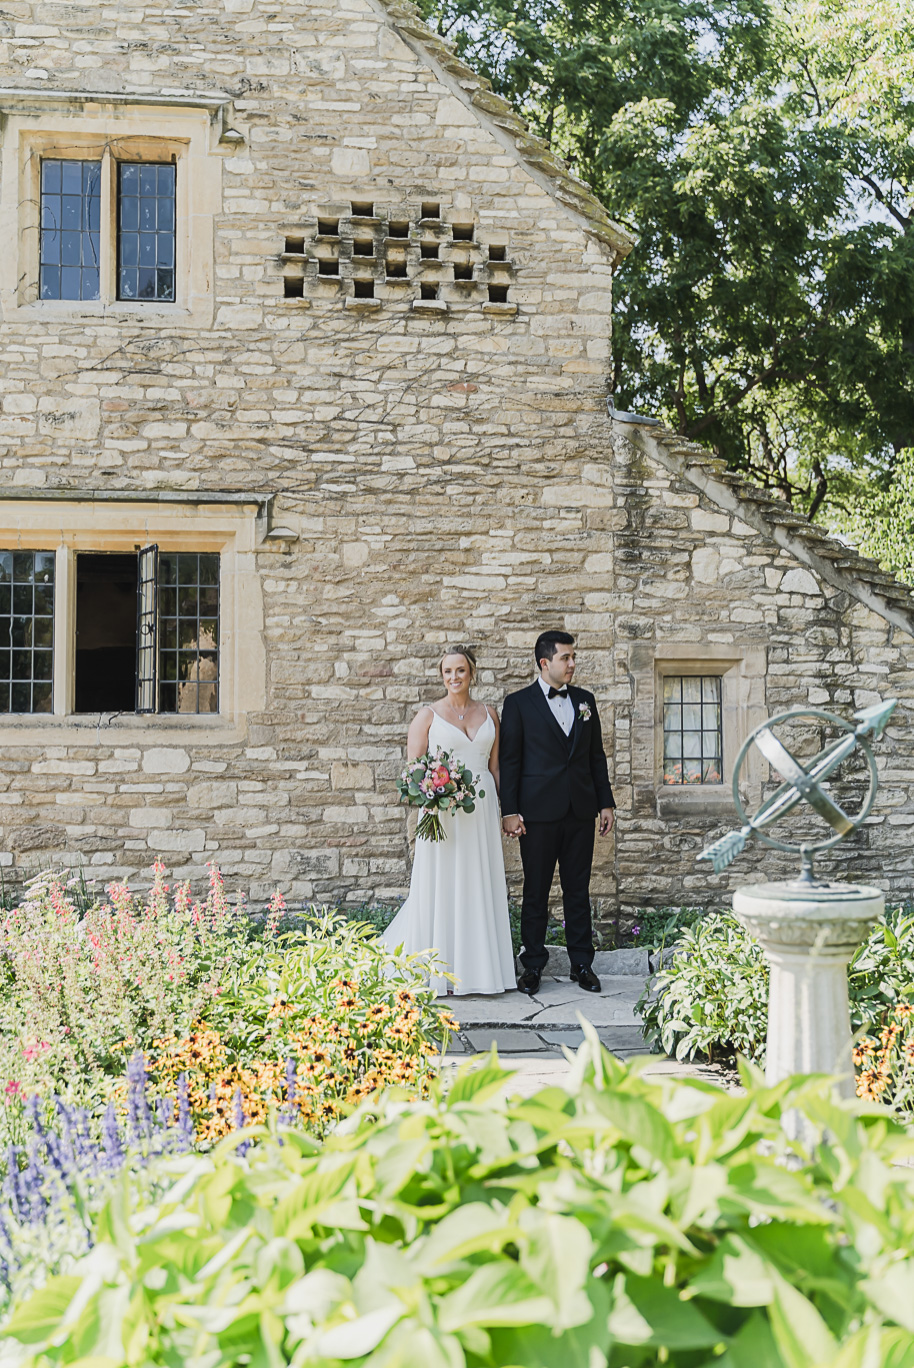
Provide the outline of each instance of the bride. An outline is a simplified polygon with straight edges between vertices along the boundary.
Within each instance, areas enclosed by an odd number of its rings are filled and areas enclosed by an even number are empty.
[[[470,691],[476,677],[476,657],[471,648],[462,645],[447,648],[438,666],[446,692],[445,697],[420,709],[409,728],[407,743],[409,760],[439,749],[450,751],[475,777],[477,788],[485,790],[472,811],[441,815],[446,839],[438,844],[417,838],[409,896],[382,938],[391,949],[402,945],[408,953],[433,950],[442,966],[458,980],[455,988],[441,975],[432,974],[431,981],[439,996],[452,991],[462,994],[496,994],[516,987],[497,799],[499,780],[498,755],[499,725],[496,710],[473,699]]]

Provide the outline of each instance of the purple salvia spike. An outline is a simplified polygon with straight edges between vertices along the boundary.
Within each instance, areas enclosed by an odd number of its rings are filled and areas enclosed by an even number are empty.
[[[237,1088],[234,1097],[234,1116],[235,1128],[242,1131],[248,1122],[244,1112],[242,1093],[240,1088]],[[237,1150],[239,1156],[244,1157],[250,1147],[250,1141],[243,1141],[238,1145]]]
[[[37,1094],[33,1094],[28,1100],[27,1107],[32,1128],[37,1138],[43,1140],[45,1136],[46,1132],[41,1113],[41,1100]]]
[[[3,1186],[3,1191],[16,1222],[22,1224],[25,1219],[25,1210],[24,1195],[22,1191],[19,1163],[19,1148],[10,1144],[7,1149],[7,1171]]]
[[[178,1128],[183,1141],[183,1147],[188,1149],[194,1147],[195,1135],[190,1103],[189,1087],[186,1073],[182,1073],[178,1080]]]
[[[286,1104],[282,1113],[282,1120],[288,1125],[293,1125],[295,1120],[295,1103],[297,1096],[297,1070],[295,1058],[289,1055],[286,1062],[285,1073]]]
[[[146,1092],[147,1078],[144,1055],[138,1051],[130,1060],[127,1067],[128,1093],[128,1109],[132,1137],[135,1142],[149,1138],[152,1128],[152,1117]]]
[[[73,1169],[77,1168],[76,1147],[76,1118],[75,1111],[59,1097],[54,1098],[59,1118],[61,1131],[60,1138],[63,1156],[68,1165]]]
[[[28,1206],[29,1220],[32,1225],[41,1223],[46,1213],[48,1204],[43,1191],[43,1172],[37,1142],[33,1142],[30,1153],[28,1166],[21,1175],[21,1180]]]
[[[104,1153],[107,1167],[112,1172],[116,1171],[122,1166],[124,1158],[124,1151],[119,1130],[115,1108],[113,1103],[109,1103],[104,1115],[102,1126],[102,1133]]]

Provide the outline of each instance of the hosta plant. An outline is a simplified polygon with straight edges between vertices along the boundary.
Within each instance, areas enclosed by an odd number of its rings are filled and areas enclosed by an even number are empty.
[[[449,1094],[406,1105],[394,1100],[356,1115],[321,1143],[289,1130],[275,1139],[261,1130],[223,1141],[211,1154],[167,1160],[173,1186],[151,1201],[124,1182],[95,1221],[92,1253],[15,1306],[0,1338],[0,1364],[33,1368],[72,1364],[88,1368],[233,1368],[241,1364],[281,1368],[655,1368],[911,1368],[914,1363],[914,1174],[903,1162],[914,1150],[909,1134],[874,1109],[860,1114],[834,1100],[824,1079],[792,1080],[770,1090],[747,1064],[740,1095],[696,1081],[651,1080],[604,1053],[591,1030],[567,1086],[505,1102],[507,1077],[495,1061],[459,1074]],[[782,1121],[804,1117],[810,1150],[788,1140]]]

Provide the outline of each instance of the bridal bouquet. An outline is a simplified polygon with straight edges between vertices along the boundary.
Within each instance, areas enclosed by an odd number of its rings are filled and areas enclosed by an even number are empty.
[[[409,762],[400,775],[396,785],[402,802],[423,809],[417,828],[417,838],[437,842],[446,839],[440,816],[441,812],[474,812],[476,797],[485,797],[485,791],[476,787],[478,781],[468,768],[464,768],[451,752],[440,749]]]

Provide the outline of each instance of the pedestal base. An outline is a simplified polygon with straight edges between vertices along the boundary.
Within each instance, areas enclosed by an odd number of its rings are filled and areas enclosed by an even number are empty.
[[[852,1098],[854,1089],[846,966],[874,920],[884,912],[884,894],[877,888],[836,883],[821,884],[773,883],[743,888],[734,894],[733,909],[740,922],[759,940],[771,967],[767,1042],[766,1079],[771,1086],[793,1073],[825,1072],[836,1076],[839,1093]]]

